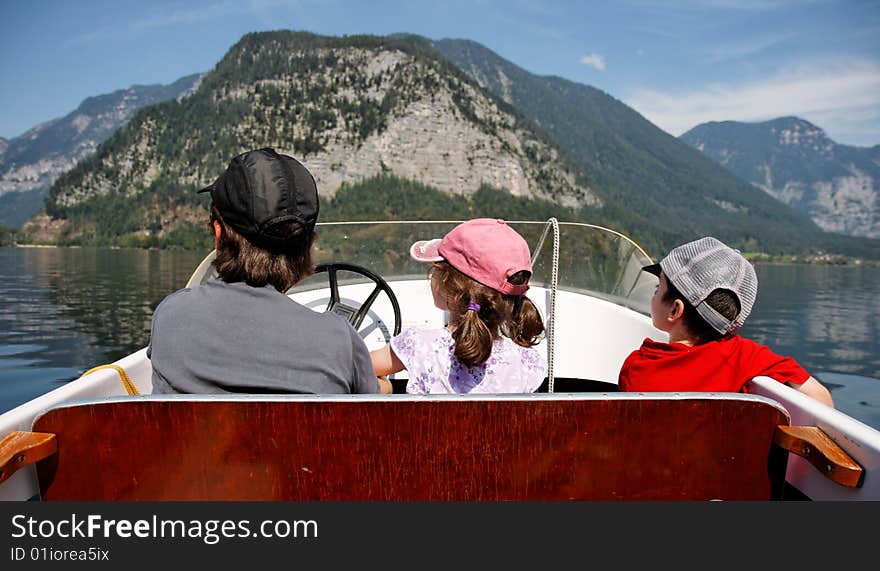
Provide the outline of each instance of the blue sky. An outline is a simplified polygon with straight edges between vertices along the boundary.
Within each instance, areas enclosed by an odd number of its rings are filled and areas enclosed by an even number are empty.
[[[327,35],[414,33],[433,39],[464,38],[476,41],[534,74],[559,76],[599,88],[636,109],[655,124],[676,136],[708,120],[758,121],[788,115],[800,116],[822,127],[838,143],[865,146],[880,144],[880,0],[622,0],[618,1],[460,0],[433,1],[267,0],[114,0],[110,1],[0,0],[0,137],[11,138],[40,123],[70,113],[84,98],[137,84],[168,83],[191,73],[211,70],[229,48],[246,32],[279,29],[304,30]]]

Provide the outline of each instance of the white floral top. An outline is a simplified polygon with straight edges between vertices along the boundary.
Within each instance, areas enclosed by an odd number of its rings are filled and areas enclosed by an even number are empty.
[[[454,342],[449,329],[408,329],[391,340],[391,348],[404,365],[409,374],[407,392],[413,394],[446,393],[519,393],[534,392],[541,384],[546,376],[546,359],[542,350],[522,347],[505,337],[496,341],[489,359],[481,365],[470,368],[460,363],[454,355]]]

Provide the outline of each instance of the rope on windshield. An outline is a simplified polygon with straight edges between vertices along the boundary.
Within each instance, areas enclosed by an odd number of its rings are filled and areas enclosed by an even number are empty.
[[[559,258],[559,225],[558,220],[554,217],[548,218],[548,220],[533,258],[533,262],[537,258],[538,252],[543,244],[548,230],[553,228],[553,244],[551,274],[550,293],[548,312],[547,343],[548,367],[547,371],[548,381],[548,393],[553,393],[555,386],[554,364],[555,358],[555,318],[556,296],[558,288]]]
[[[548,339],[548,366],[549,392],[554,392],[555,379],[554,372],[555,326],[556,318],[555,320],[556,297],[558,286],[559,262],[559,250],[560,234],[558,222],[556,218],[550,218],[554,234],[553,241],[553,248],[550,305],[549,317],[550,333]]]
[[[553,394],[555,383],[554,379],[555,315],[555,305],[558,286],[559,248],[559,222],[554,216],[547,220],[541,236],[532,253],[531,263],[533,270],[541,252],[549,230],[553,228],[553,247],[551,267],[551,275],[550,294],[548,304],[547,341],[547,352],[548,368],[547,372],[548,382],[548,392]]]

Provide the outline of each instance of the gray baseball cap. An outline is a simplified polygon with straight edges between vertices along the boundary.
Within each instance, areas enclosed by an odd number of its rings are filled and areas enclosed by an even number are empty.
[[[750,313],[757,296],[758,281],[754,268],[740,253],[713,237],[704,237],[675,248],[658,263],[643,267],[643,270],[659,276],[661,270],[675,287],[698,312],[703,319],[717,331],[723,334],[732,333],[741,327]],[[725,289],[730,291],[739,299],[740,311],[734,320],[729,320],[706,303],[706,298],[717,289]]]

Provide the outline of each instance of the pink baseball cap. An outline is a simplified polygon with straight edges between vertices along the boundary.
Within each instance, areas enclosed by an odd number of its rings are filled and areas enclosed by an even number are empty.
[[[529,284],[515,285],[507,281],[509,277],[520,271],[532,272],[529,247],[524,238],[501,219],[479,218],[461,223],[443,237],[415,242],[410,249],[410,254],[413,259],[423,262],[438,262],[444,260],[469,277],[505,295],[524,295],[529,288]]]

